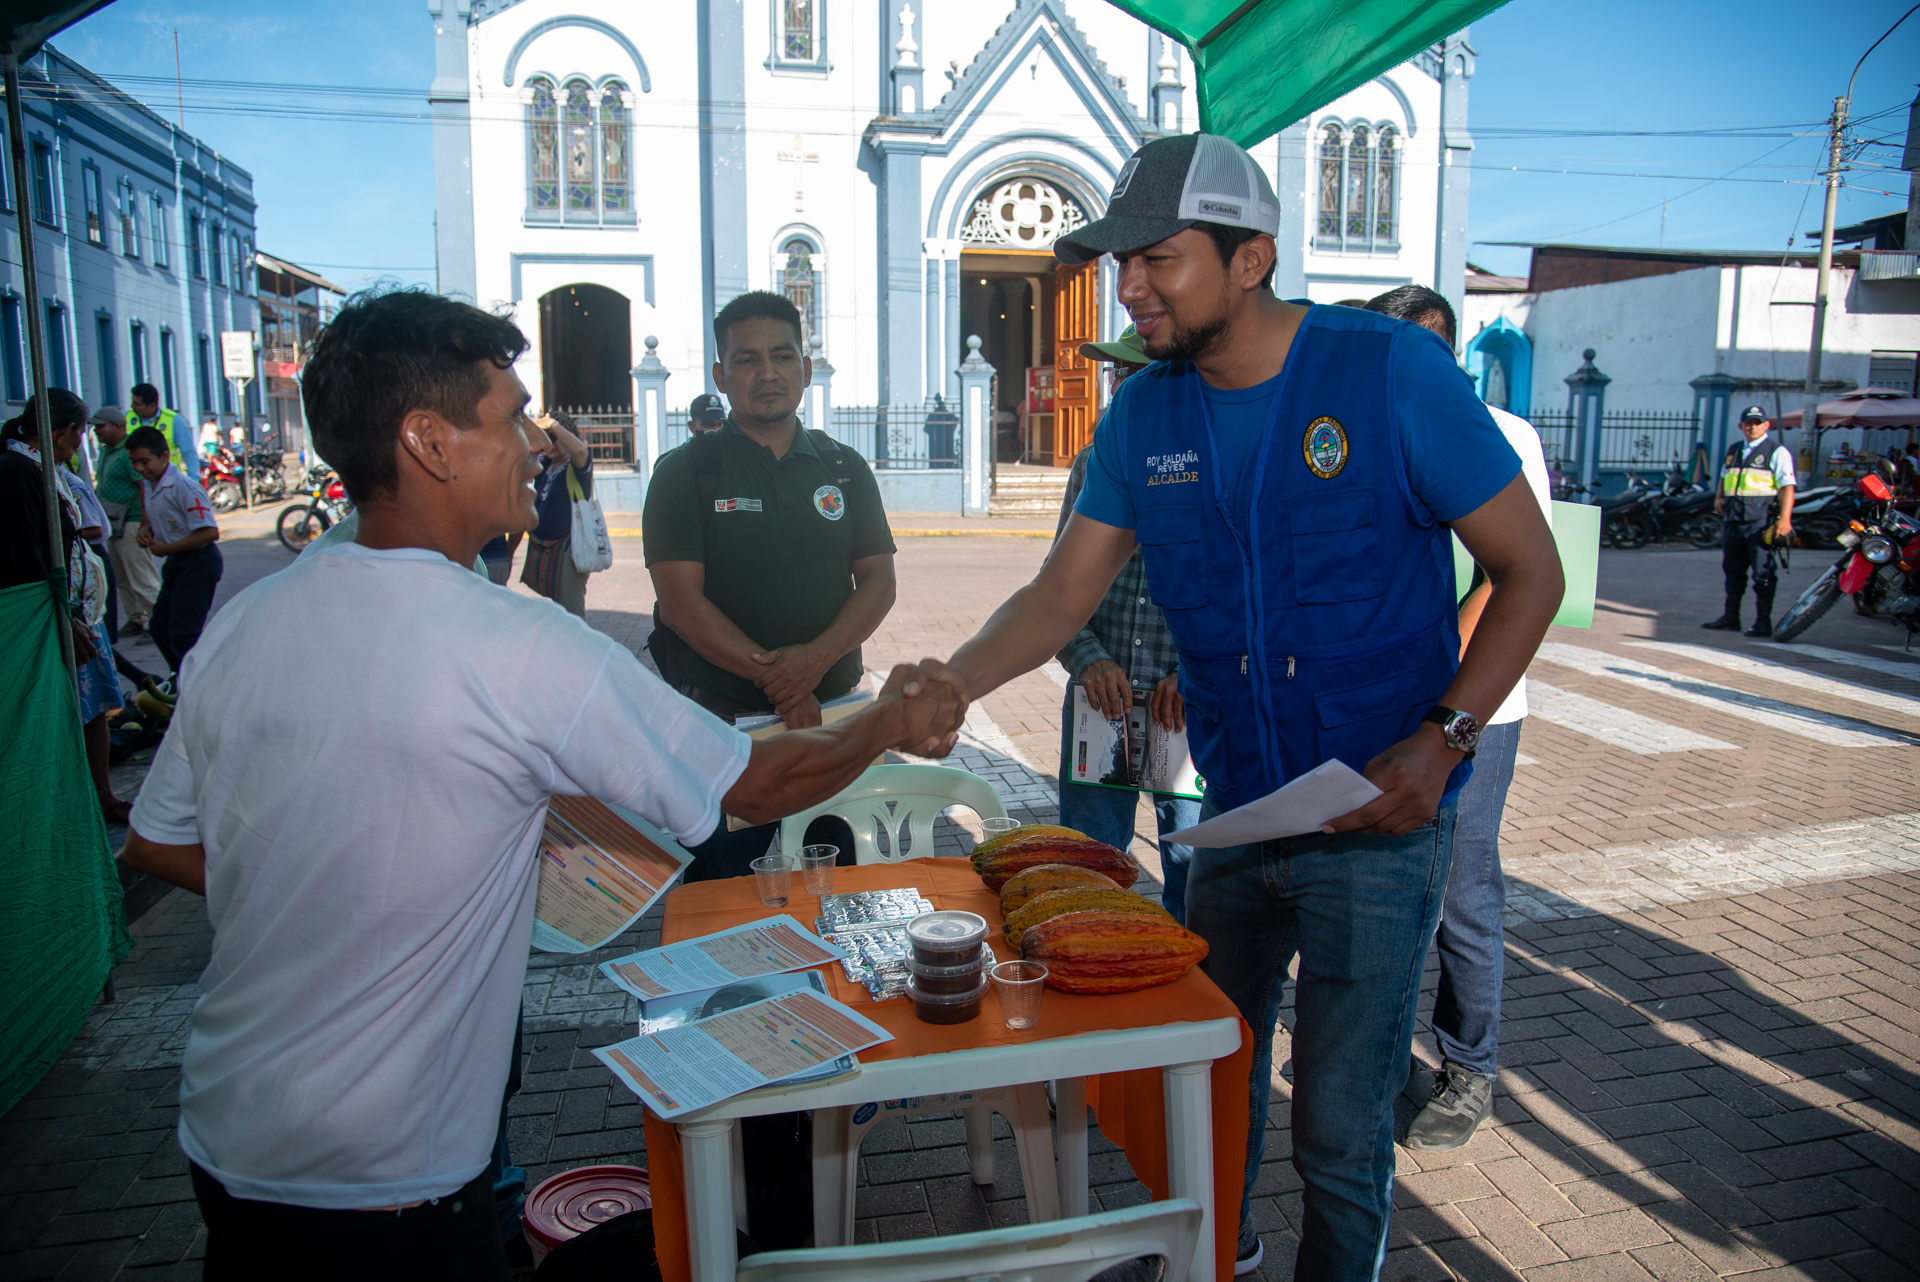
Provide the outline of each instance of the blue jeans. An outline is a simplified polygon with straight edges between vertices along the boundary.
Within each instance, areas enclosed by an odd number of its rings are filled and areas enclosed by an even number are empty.
[[[1124,851],[1132,844],[1138,793],[1128,790],[1069,782],[1071,695],[1063,712],[1061,762],[1059,770],[1060,823]],[[1185,924],[1185,893],[1193,847],[1159,841],[1163,878],[1162,904],[1177,921]],[[1151,793],[1158,837],[1198,823],[1202,804],[1198,799]]]
[[[1506,795],[1512,781],[1522,722],[1485,726],[1475,757],[1473,774],[1459,795],[1452,860],[1437,937],[1441,977],[1431,1024],[1444,1060],[1494,1081],[1498,1072],[1497,1040],[1504,969],[1503,917],[1505,888],[1499,857],[1498,839]]]
[[[1188,926],[1210,944],[1204,969],[1241,1011],[1254,1032],[1255,1054],[1250,1083],[1250,1121],[1241,1216],[1243,1236],[1250,1222],[1250,1194],[1264,1154],[1275,1028],[1290,961],[1300,958],[1293,1037],[1293,1162],[1304,1183],[1304,1223],[1294,1276],[1319,1282],[1372,1282],[1383,1257],[1392,1214],[1393,1101],[1405,1084],[1426,951],[1439,917],[1453,842],[1455,807],[1445,805],[1431,823],[1399,837],[1372,834],[1308,835],[1197,853],[1187,885]]]

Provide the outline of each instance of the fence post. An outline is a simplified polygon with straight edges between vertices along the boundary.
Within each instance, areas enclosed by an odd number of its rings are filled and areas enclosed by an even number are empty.
[[[967,337],[968,354],[957,370],[961,385],[963,437],[962,477],[963,483],[962,510],[965,515],[985,515],[991,502],[990,455],[994,442],[990,389],[995,370],[980,354],[981,339],[976,335]]]
[[[644,339],[646,354],[630,372],[636,386],[634,469],[641,476],[643,489],[650,484],[652,469],[662,452],[666,419],[665,385],[670,373],[657,356],[658,338],[650,335]]]
[[[830,386],[834,368],[828,361],[823,352],[821,336],[817,332],[810,337],[810,355],[812,378],[807,394],[806,427],[831,433],[831,401]]]
[[[1594,366],[1595,349],[1588,348],[1583,351],[1583,365],[1564,380],[1570,389],[1568,411],[1579,453],[1580,483],[1587,489],[1586,502],[1596,502],[1595,488],[1604,404],[1605,386],[1612,381]]]
[[[1708,459],[1705,483],[1710,487],[1716,487],[1715,470],[1726,449],[1731,395],[1738,383],[1735,377],[1721,372],[1697,377],[1689,382],[1695,393],[1694,414],[1696,448],[1705,445]]]

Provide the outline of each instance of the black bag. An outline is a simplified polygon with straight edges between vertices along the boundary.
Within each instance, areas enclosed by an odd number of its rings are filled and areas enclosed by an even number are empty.
[[[651,1207],[622,1214],[554,1247],[534,1271],[536,1282],[658,1282],[662,1277],[656,1259]]]

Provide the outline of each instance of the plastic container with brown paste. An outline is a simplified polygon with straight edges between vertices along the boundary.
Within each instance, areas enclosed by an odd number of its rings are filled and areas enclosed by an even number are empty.
[[[984,951],[983,944],[988,931],[988,922],[976,913],[948,910],[922,914],[908,923],[906,933],[917,961],[929,966],[952,967],[980,961]]]
[[[909,960],[909,969],[919,989],[927,994],[949,996],[970,992],[982,982],[988,959],[984,955],[970,962],[949,966],[928,965],[915,958]]]
[[[921,976],[915,975],[908,980],[908,994],[914,1004],[916,1016],[923,1022],[934,1024],[957,1024],[971,1021],[980,1015],[982,997],[990,984],[983,976],[969,991],[951,994],[925,991],[920,986]]]

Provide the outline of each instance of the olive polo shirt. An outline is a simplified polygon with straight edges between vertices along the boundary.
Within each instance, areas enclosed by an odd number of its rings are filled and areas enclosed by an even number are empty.
[[[770,649],[810,642],[826,630],[853,591],[851,565],[855,560],[896,551],[876,483],[865,461],[852,448],[840,447],[837,467],[828,461],[807,432],[800,430],[783,458],[748,437],[729,418],[719,429],[719,472],[711,512],[701,512],[690,442],[664,454],[655,467],[642,514],[646,565],[664,561],[693,561],[705,565],[704,595],[751,639]],[[772,708],[752,681],[714,666],[688,646],[682,646],[683,675],[689,684],[748,707]],[[833,664],[813,691],[823,701],[850,692],[865,672],[858,648]]]

